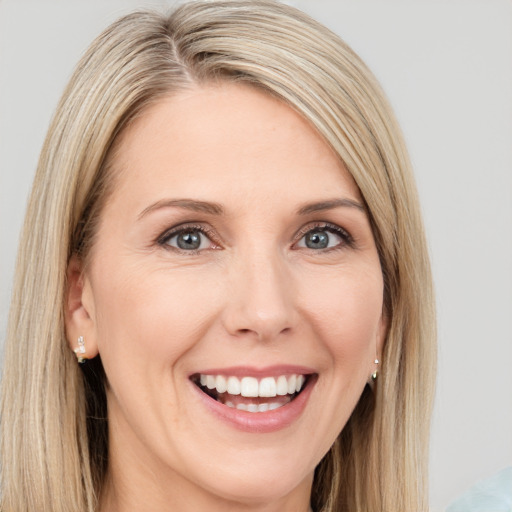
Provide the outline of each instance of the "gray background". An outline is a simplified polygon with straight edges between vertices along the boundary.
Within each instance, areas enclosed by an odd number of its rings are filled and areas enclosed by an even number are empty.
[[[438,299],[440,352],[438,385],[431,448],[431,490],[432,510],[439,511],[471,484],[512,463],[512,0],[299,0],[287,2],[302,8],[339,33],[368,63],[383,85],[394,106],[406,136],[416,172],[431,249]],[[48,122],[66,81],[82,51],[103,28],[121,14],[139,6],[167,6],[173,2],[133,0],[115,1],[85,0],[0,0],[0,338],[3,342],[17,241],[28,191]]]

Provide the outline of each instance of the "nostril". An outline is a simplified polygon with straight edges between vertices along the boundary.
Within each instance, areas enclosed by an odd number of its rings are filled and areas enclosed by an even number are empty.
[[[262,328],[258,329],[242,328],[236,330],[236,335],[243,337],[253,335],[262,340],[265,339],[271,339],[278,335],[286,335],[292,331],[292,327],[284,327],[282,330],[276,329],[276,332],[272,332],[268,329]]]

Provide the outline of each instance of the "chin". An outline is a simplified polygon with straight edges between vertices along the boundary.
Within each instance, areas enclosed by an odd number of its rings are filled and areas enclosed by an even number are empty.
[[[248,505],[263,504],[269,502],[276,502],[287,497],[303,487],[309,495],[313,478],[313,473],[305,475],[292,475],[287,469],[279,468],[265,474],[254,475],[249,472],[244,475],[242,470],[231,477],[223,476],[214,482],[203,484],[205,488],[209,488],[211,492],[223,500],[230,502]]]

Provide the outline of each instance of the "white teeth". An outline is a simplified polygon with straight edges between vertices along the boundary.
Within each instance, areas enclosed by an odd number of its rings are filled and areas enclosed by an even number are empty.
[[[272,377],[266,377],[261,380],[259,384],[259,397],[276,397],[276,380]]]
[[[255,413],[271,411],[279,408],[287,404],[291,399],[290,397],[288,400],[283,403],[277,402],[269,402],[257,404],[253,403],[239,403],[235,405],[232,401],[227,401],[223,404],[230,408],[234,408],[240,410],[252,413]]]
[[[224,393],[227,389],[227,380],[224,376],[218,375],[216,378],[216,388],[218,393]]]
[[[206,378],[206,385],[208,388],[209,389],[214,389],[216,384],[216,380],[215,376],[211,375],[207,375]]]
[[[235,377],[229,377],[227,381],[227,392],[232,395],[239,395],[241,392],[241,385],[239,379]]]
[[[288,382],[286,377],[284,376],[280,376],[277,380],[276,388],[277,392],[277,395],[283,396],[287,394],[288,394]]]
[[[292,394],[296,392],[296,388],[297,376],[295,375],[291,375],[288,379],[288,394]]]
[[[304,384],[305,378],[303,375],[299,375],[297,378],[296,385],[296,392],[299,392]]]
[[[260,412],[264,412],[271,411],[277,409],[281,407],[285,404],[275,402],[271,403],[254,404],[250,404],[240,403],[235,406],[233,403],[228,401],[224,404],[231,408],[235,408],[240,410],[253,413]]]
[[[265,377],[260,380],[254,377],[244,377],[240,379],[234,376],[200,374],[199,379],[200,385],[209,389],[215,389],[219,394],[226,393],[233,395],[241,395],[244,397],[270,397],[292,395],[301,390],[306,379],[304,375],[297,374],[287,375],[281,375],[276,378],[272,377]]]
[[[245,397],[258,397],[259,391],[259,387],[258,380],[253,377],[244,377],[241,381],[241,395]]]

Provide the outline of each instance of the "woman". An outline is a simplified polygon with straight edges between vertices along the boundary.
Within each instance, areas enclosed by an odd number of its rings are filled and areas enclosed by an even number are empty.
[[[378,84],[360,60],[339,38],[300,12],[269,0],[187,3],[169,16],[143,12],[124,17],[101,34],[80,62],[61,101],[43,149],[22,238],[6,348],[2,404],[3,510],[67,511],[194,510],[393,511],[426,510],[427,442],[434,372],[434,314],[428,258],[412,175],[400,133]]]

